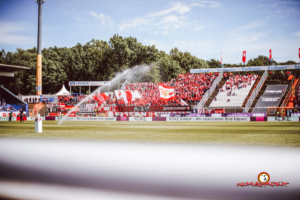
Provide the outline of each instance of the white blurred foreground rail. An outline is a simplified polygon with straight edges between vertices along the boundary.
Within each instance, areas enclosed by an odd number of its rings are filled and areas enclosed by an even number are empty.
[[[73,141],[26,139],[0,139],[0,197],[4,198],[8,197],[14,199],[300,199],[300,148],[250,146],[240,146],[197,144],[135,143],[95,141]],[[266,171],[270,176],[270,181],[281,182],[289,182],[288,186],[244,187],[238,187],[236,183],[247,182],[257,182],[258,174]]]

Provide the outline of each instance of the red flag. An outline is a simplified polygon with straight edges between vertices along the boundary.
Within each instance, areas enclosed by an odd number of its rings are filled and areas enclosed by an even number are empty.
[[[221,54],[221,58],[220,65],[222,65],[222,51]]]
[[[131,102],[132,100],[132,91],[128,90],[125,90],[125,91],[127,98],[128,102]]]
[[[273,60],[272,59],[272,49],[270,49],[269,52],[269,61]]]
[[[300,47],[298,52],[299,54],[299,60],[300,58]]]
[[[164,85],[160,83],[159,82],[159,87],[160,97],[162,100],[166,100],[167,101],[175,98],[174,87],[169,87]]]
[[[246,51],[243,51],[242,61],[245,65],[246,61]]]
[[[97,93],[97,95],[93,96],[93,99],[102,103],[106,101],[107,97],[107,95],[103,93]]]

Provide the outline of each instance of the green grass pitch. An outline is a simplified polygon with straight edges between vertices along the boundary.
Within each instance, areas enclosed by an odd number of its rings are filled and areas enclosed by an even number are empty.
[[[123,122],[119,121],[115,122],[90,122],[82,121],[64,122],[59,126],[57,125],[58,121],[43,121],[43,133],[39,134],[34,132],[34,120],[22,123],[18,122],[0,122],[0,138],[32,138],[55,139],[69,139],[92,140],[107,140],[130,141],[157,142],[171,142],[196,143],[239,144],[289,146],[300,147],[300,122],[133,122],[129,121]]]

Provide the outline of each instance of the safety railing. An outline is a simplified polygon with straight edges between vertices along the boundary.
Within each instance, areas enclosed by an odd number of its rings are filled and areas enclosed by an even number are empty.
[[[256,87],[253,91],[247,102],[245,106],[244,111],[246,113],[248,112],[254,100],[261,89],[261,88],[263,85],[268,75],[268,71],[266,70],[262,76]]]
[[[216,87],[222,79],[223,77],[223,72],[220,72],[219,76],[216,78],[209,90],[206,91],[206,92],[200,101],[197,106],[198,109],[202,109],[204,106],[206,102],[210,96],[214,91]]]
[[[281,105],[281,107],[286,107],[286,106],[288,103],[292,95],[292,89],[295,79],[295,75],[294,78],[292,80],[291,84],[290,84],[288,89],[287,90],[287,94]]]

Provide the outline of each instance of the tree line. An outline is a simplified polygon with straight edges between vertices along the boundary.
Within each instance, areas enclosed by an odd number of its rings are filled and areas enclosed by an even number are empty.
[[[68,81],[107,81],[113,78],[114,74],[128,68],[143,64],[151,64],[150,71],[139,81],[148,82],[164,82],[176,77],[181,73],[188,73],[191,69],[220,67],[218,60],[212,59],[206,61],[190,54],[189,52],[181,52],[176,48],[172,48],[168,55],[165,51],[160,51],[153,45],[142,45],[136,38],[130,37],[124,38],[118,35],[114,35],[109,41],[97,40],[93,39],[84,45],[79,43],[71,48],[60,48],[56,46],[42,49],[42,76],[43,94],[52,94],[58,92],[63,83],[68,88]],[[35,94],[36,78],[37,49],[35,48],[25,50],[17,48],[16,52],[6,52],[2,49],[0,53],[0,63],[5,64],[30,67],[30,70],[17,71],[14,78],[6,77],[0,77],[0,84],[16,94]],[[250,59],[247,64],[249,66],[255,66],[272,65],[266,56],[259,56],[258,58]],[[225,67],[238,67],[243,65],[241,64],[225,64]],[[79,87],[73,87],[72,92],[79,92]],[[83,92],[87,91],[88,87],[81,87]],[[293,60],[286,63],[279,64],[294,64]]]

